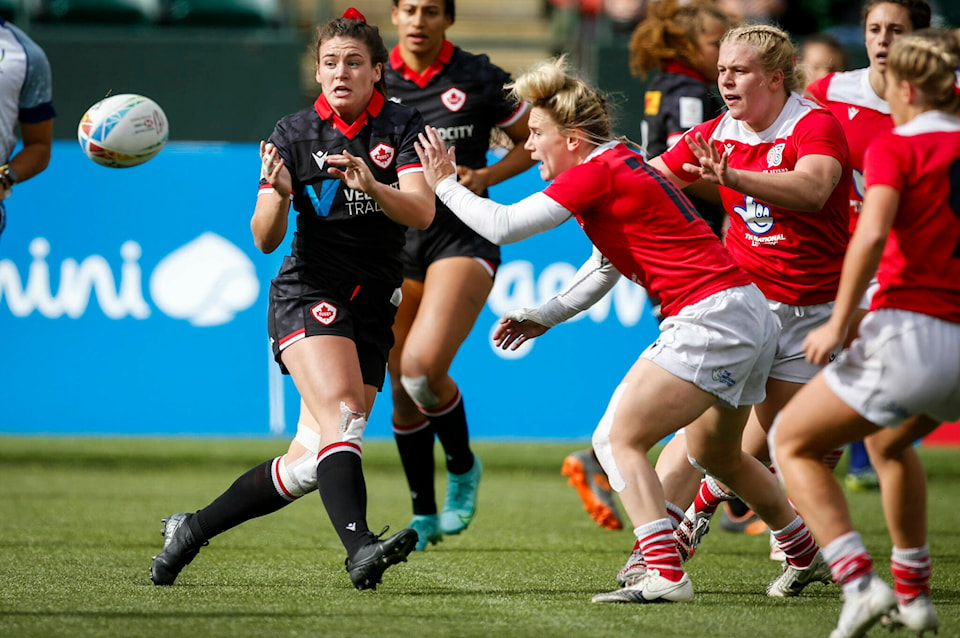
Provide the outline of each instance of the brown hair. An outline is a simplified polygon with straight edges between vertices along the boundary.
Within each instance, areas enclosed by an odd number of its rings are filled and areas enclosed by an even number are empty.
[[[931,23],[931,8],[926,0],[867,0],[864,4],[862,9],[861,22],[865,23],[868,15],[873,8],[881,4],[892,4],[904,7],[907,11],[911,22],[911,26],[913,30],[923,29],[929,27]]]
[[[317,37],[315,45],[315,58],[319,63],[319,53],[323,43],[336,37],[343,37],[356,40],[364,44],[371,56],[372,65],[381,64],[382,68],[381,76],[375,87],[382,95],[387,95],[386,78],[386,71],[389,55],[378,28],[374,25],[369,24],[363,19],[352,19],[344,17],[339,17],[317,27]]]
[[[730,18],[713,3],[701,0],[681,4],[676,0],[659,0],[651,5],[648,15],[634,30],[629,46],[630,52],[630,74],[645,79],[651,70],[662,70],[666,61],[673,59],[692,67],[699,54],[696,38],[706,30],[710,20],[719,21],[726,28],[732,25]]]

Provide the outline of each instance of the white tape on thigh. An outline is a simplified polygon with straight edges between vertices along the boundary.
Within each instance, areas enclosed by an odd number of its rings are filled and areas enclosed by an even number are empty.
[[[340,402],[341,420],[339,428],[341,441],[353,443],[359,447],[362,445],[362,438],[367,422],[364,413],[351,410],[344,402]]]
[[[610,439],[610,434],[617,406],[627,384],[622,384],[616,388],[604,414],[593,433],[592,442],[595,453],[601,465],[607,474],[612,488],[619,493],[627,486],[616,464]]]
[[[416,403],[418,407],[431,408],[439,403],[439,398],[430,388],[426,376],[412,377],[401,375],[401,383],[410,398]]]

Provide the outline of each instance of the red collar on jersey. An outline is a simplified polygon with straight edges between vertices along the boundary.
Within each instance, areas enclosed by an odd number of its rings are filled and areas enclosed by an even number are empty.
[[[399,45],[395,46],[390,55],[390,66],[395,70],[401,74],[404,79],[414,82],[421,88],[425,88],[430,79],[439,73],[452,57],[454,49],[453,43],[445,39],[443,42],[441,49],[433,63],[425,70],[423,74],[419,74],[405,65],[401,54]]]
[[[374,90],[370,100],[364,111],[353,124],[348,124],[337,115],[327,101],[325,95],[321,94],[315,101],[314,107],[321,120],[330,120],[332,125],[347,137],[352,138],[360,131],[370,118],[379,115],[386,99],[378,90]]]
[[[704,83],[710,83],[710,81],[700,72],[677,60],[668,60],[664,63],[663,70],[665,72],[688,76]]]

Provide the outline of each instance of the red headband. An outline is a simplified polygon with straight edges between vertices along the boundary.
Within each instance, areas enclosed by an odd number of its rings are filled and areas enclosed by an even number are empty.
[[[366,18],[358,9],[351,7],[346,9],[342,17],[349,20],[358,20],[366,24]]]

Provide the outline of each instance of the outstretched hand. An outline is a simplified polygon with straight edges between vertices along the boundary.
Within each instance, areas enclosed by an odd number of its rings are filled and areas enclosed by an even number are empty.
[[[424,177],[428,186],[434,191],[439,182],[451,175],[456,175],[457,171],[454,147],[447,149],[436,128],[431,126],[426,126],[424,133],[419,134],[419,142],[415,142],[414,146],[424,170]]]
[[[332,166],[328,170],[331,175],[341,180],[350,188],[370,194],[378,182],[372,173],[368,165],[360,158],[345,150],[341,154],[331,155],[326,158],[327,163]]]
[[[292,191],[292,182],[291,177],[288,171],[283,170],[285,165],[282,157],[280,157],[275,145],[261,140],[260,144],[261,176],[273,187],[277,194],[284,198],[289,198]]]
[[[694,136],[688,135],[684,137],[688,146],[698,159],[699,164],[683,164],[683,170],[698,175],[707,182],[727,186],[731,188],[736,188],[737,176],[735,170],[728,167],[729,152],[725,150],[721,155],[715,146],[709,142],[699,132]]]
[[[527,341],[545,333],[549,328],[535,321],[531,318],[533,311],[526,309],[521,309],[508,312],[501,319],[493,334],[493,340],[497,347],[506,350],[516,350]]]

